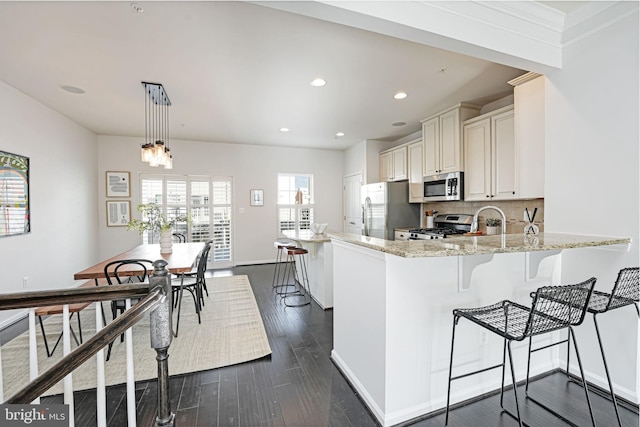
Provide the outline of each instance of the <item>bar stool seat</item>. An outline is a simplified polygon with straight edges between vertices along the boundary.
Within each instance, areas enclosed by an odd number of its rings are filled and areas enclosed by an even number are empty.
[[[531,338],[537,335],[567,328],[571,331],[572,326],[578,325],[583,321],[596,279],[592,278],[578,284],[572,285],[540,287],[533,295],[532,304],[530,308],[508,300],[484,307],[453,309],[454,317],[449,372],[445,421],[448,426],[451,386],[452,381],[497,368],[502,367],[502,381],[500,397],[501,409],[518,421],[519,425],[523,425],[519,405],[511,345],[513,341],[521,341],[529,337],[529,355],[527,365],[527,380],[528,382],[531,353],[551,346],[547,345],[535,350],[531,350]],[[475,371],[452,377],[455,334],[456,326],[461,318],[464,318],[504,338],[502,363]],[[516,410],[515,415],[504,406],[504,385],[507,351],[508,351]],[[577,344],[574,337],[573,342],[575,347],[583,383],[585,383],[584,374],[578,351]],[[584,391],[594,427],[595,423],[588,393]],[[553,411],[528,396],[533,401],[548,410]],[[559,418],[563,416],[554,412]]]
[[[276,293],[280,294],[286,307],[299,307],[309,305],[311,301],[309,284],[308,273],[305,257],[308,253],[307,249],[296,247],[289,247],[284,249],[287,255],[287,261],[285,265],[285,272],[283,275],[283,282],[281,283],[282,291]],[[295,287],[293,291],[286,290],[291,286]],[[296,264],[296,256],[298,261]],[[293,279],[292,283],[289,281]]]
[[[286,248],[296,247],[296,243],[290,239],[279,239],[273,242],[276,249],[276,260],[274,269],[274,273],[272,283],[272,288],[279,287],[280,277],[280,273],[281,265],[283,261],[283,253]]]

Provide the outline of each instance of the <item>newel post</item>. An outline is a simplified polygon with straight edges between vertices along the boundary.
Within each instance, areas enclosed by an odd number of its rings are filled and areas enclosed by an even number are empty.
[[[155,422],[156,427],[174,426],[175,422],[175,414],[171,411],[169,394],[168,351],[173,336],[172,331],[172,298],[171,279],[169,273],[166,268],[167,262],[161,259],[153,262],[154,270],[149,280],[150,289],[161,286],[166,297],[162,303],[150,313],[150,335],[151,347],[156,350],[157,356],[156,355],[158,374],[158,392],[157,414]]]

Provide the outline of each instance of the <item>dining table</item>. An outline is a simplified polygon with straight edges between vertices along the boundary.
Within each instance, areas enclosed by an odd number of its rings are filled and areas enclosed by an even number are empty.
[[[98,280],[105,277],[104,267],[112,261],[131,259],[143,259],[153,261],[164,259],[167,263],[166,267],[169,272],[178,276],[187,273],[191,272],[194,267],[199,254],[203,248],[205,244],[204,242],[190,242],[188,243],[172,243],[172,253],[160,253],[160,244],[142,244],[74,274],[74,280],[94,279],[98,285]],[[140,266],[132,264],[118,271],[118,275],[136,276],[141,274]]]

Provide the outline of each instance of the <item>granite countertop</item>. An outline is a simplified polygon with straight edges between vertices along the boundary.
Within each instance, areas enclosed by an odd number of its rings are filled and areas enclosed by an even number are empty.
[[[330,242],[331,240],[326,233],[318,234],[313,233],[311,230],[302,230],[298,231],[291,230],[287,231],[283,231],[283,233],[287,238],[307,243],[323,243]]]
[[[505,234],[504,246],[501,235],[459,236],[433,240],[426,240],[392,241],[353,234],[331,231],[327,233],[330,238],[402,257],[412,258],[487,254],[541,251],[598,246],[605,246],[632,243],[630,238],[579,235],[556,233],[541,233],[535,236],[525,236],[521,234]]]

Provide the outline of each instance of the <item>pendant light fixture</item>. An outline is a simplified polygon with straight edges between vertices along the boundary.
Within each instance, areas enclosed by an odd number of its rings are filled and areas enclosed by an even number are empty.
[[[156,167],[162,165],[166,169],[172,169],[172,157],[169,144],[169,107],[171,103],[162,84],[145,82],[142,82],[145,92],[145,140],[141,147],[141,161],[148,162],[150,166]]]

